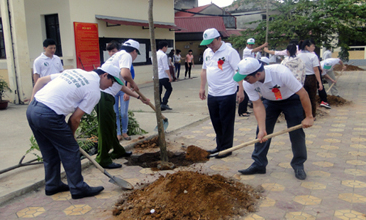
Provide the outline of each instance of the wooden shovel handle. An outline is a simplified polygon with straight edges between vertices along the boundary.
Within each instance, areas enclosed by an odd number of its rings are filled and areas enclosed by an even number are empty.
[[[79,150],[83,155],[84,156],[96,166],[101,172],[105,173],[105,172],[104,168],[100,165],[88,154],[80,147],[79,146]]]
[[[143,101],[144,99],[144,101],[148,99],[139,91],[135,91],[140,97],[140,99],[141,97]],[[155,106],[150,102],[148,103],[151,108],[156,112]],[[161,115],[164,121],[166,119],[163,115],[162,113]]]
[[[250,145],[254,144],[260,141],[259,139],[257,139],[247,142],[241,144],[225,150],[219,152],[218,155],[223,155],[228,153],[239,149],[247,146]],[[268,139],[282,134],[286,133],[302,128],[302,124],[300,124],[295,126],[294,126],[284,130],[267,135],[262,138],[264,138]]]

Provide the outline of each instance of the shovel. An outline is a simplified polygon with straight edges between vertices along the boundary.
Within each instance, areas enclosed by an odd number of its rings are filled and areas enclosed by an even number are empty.
[[[233,147],[208,156],[210,158],[212,157],[224,155],[228,153],[239,149],[247,146],[250,145],[254,144],[260,141],[259,139],[257,139],[247,142],[241,144]],[[284,130],[267,135],[262,138],[264,138],[268,139],[279,135],[282,134],[286,133],[302,128],[302,124],[301,124],[294,126]]]
[[[165,116],[164,117],[162,113],[161,116],[163,120],[164,131],[166,131],[167,128],[169,124],[168,120]],[[144,100],[148,100],[147,99],[140,91],[135,91],[140,97],[141,98]],[[150,102],[149,101],[149,106],[156,112],[155,106]],[[157,131],[158,127],[157,125],[154,130]]]
[[[123,188],[123,189],[127,189],[132,190],[134,187],[128,182],[120,178],[113,176],[112,176],[102,167],[81,148],[79,147],[80,152],[87,158],[102,172],[111,179],[108,181],[114,184]]]

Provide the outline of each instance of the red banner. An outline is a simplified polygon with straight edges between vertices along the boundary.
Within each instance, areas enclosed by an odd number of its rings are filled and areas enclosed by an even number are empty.
[[[100,66],[100,60],[99,41],[98,28],[98,24],[94,23],[88,23],[74,22],[74,30],[75,44],[77,64],[77,68],[83,69],[87,71],[90,71]]]

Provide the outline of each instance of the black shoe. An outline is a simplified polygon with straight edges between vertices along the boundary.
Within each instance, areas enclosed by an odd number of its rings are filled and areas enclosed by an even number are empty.
[[[99,186],[97,187],[90,187],[86,190],[83,192],[78,194],[74,194],[72,195],[72,199],[81,199],[81,198],[94,196],[98,194],[105,189],[104,188],[103,186]]]
[[[104,168],[109,169],[113,169],[120,168],[123,166],[121,164],[113,163],[112,161],[112,163],[105,166],[101,166]]]
[[[298,169],[295,169],[295,177],[300,180],[305,180],[306,178],[306,174],[304,170],[305,169],[301,169],[302,168]]]
[[[212,150],[207,150],[208,153],[213,154],[218,152],[220,151],[216,148]]]
[[[132,154],[132,152],[130,151],[127,152],[127,150],[123,156],[124,157],[130,157]]]
[[[171,110],[173,109],[168,106],[170,105],[165,104],[161,104],[161,109],[164,110],[162,109],[167,110]]]
[[[249,168],[237,171],[244,175],[260,174],[265,174],[266,172],[266,168],[264,168],[266,167],[262,168],[255,166],[251,165]]]
[[[45,190],[45,194],[48,196],[50,196],[58,193],[63,192],[69,191],[69,186],[65,184],[62,185],[56,189],[54,190]]]
[[[215,156],[215,158],[220,159],[220,158],[224,158],[229,156],[232,155],[232,152],[230,152],[228,153],[223,155],[219,155]]]

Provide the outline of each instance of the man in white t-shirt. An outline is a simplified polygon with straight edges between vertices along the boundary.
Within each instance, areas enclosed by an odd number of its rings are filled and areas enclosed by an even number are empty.
[[[169,70],[168,59],[166,53],[166,52],[168,48],[168,43],[165,41],[161,41],[158,43],[157,60],[158,69],[159,83],[159,92],[160,96],[161,108],[162,111],[167,110],[172,110],[168,104],[167,104],[173,89],[171,85],[171,83],[173,79],[171,75]],[[161,98],[162,92],[162,88],[164,87],[166,91],[163,98]]]
[[[256,53],[262,50],[263,48],[268,46],[268,44],[267,42],[262,45],[258,47],[254,48],[255,40],[254,38],[251,38],[247,40],[247,44],[245,49],[243,51],[243,59],[247,57],[251,57],[256,58]]]
[[[267,153],[270,147],[271,139],[267,140],[262,137],[273,132],[278,116],[283,112],[287,122],[287,126],[290,127],[302,124],[304,128],[312,126],[314,121],[312,114],[310,101],[307,93],[300,82],[296,79],[288,68],[279,64],[269,65],[263,66],[262,62],[252,58],[246,58],[238,64],[238,71],[234,77],[235,82],[243,80],[244,89],[253,103],[253,110],[258,123],[257,134],[257,138],[261,140],[260,142],[255,144],[255,148],[252,154],[254,162],[249,168],[238,171],[244,175],[259,174],[265,174],[268,162],[267,157]],[[295,172],[295,177],[303,181],[306,177],[303,165],[307,158],[305,139],[305,134],[302,128],[289,133],[292,146],[293,156],[291,164]],[[263,98],[263,103],[262,101],[259,94],[260,92]],[[303,112],[305,110],[305,120]]]
[[[43,157],[45,172],[45,194],[49,196],[64,191],[70,191],[72,198],[75,199],[97,195],[104,189],[102,186],[96,187],[90,187],[84,181],[81,172],[81,167],[79,147],[75,139],[75,132],[79,125],[81,118],[85,113],[90,114],[94,106],[98,103],[100,96],[100,89],[105,89],[112,86],[113,82],[123,84],[118,77],[119,73],[119,69],[111,65],[107,65],[95,71],[88,72],[78,69],[71,69],[58,74],[54,74],[40,78],[34,86],[30,104],[26,113],[29,125],[39,146]],[[68,186],[61,181],[60,166],[61,161],[65,170],[67,176]],[[66,124],[65,117],[71,114]]]
[[[324,53],[323,54],[322,58],[323,60],[327,59],[332,58],[332,55],[331,46],[327,45],[329,46],[326,46],[326,49]]]
[[[336,78],[333,71],[333,67],[337,64],[339,64],[341,65],[343,70],[347,69],[346,68],[346,67],[343,63],[339,58],[329,58],[320,62],[320,66],[323,72],[322,71],[322,76],[324,76],[330,86],[334,83],[330,91],[332,95],[340,97],[339,96],[339,92],[336,83]]]
[[[222,41],[219,32],[214,28],[206,29],[203,35],[203,40],[200,45],[204,45],[208,47],[204,52],[203,57],[203,62],[201,74],[201,84],[199,94],[201,101],[206,99],[205,91],[206,83],[208,83],[208,93],[207,102],[210,116],[216,135],[216,148],[208,152],[212,154],[232,147],[233,143],[236,100],[240,103],[244,100],[244,92],[241,82],[239,85],[239,91],[237,92],[238,83],[233,80],[234,73],[240,60],[240,57],[237,51]],[[223,158],[231,155],[231,152],[221,156],[216,156],[216,158]]]
[[[56,48],[56,42],[52,39],[45,39],[43,43],[43,47],[45,52],[35,59],[33,66],[33,77],[34,85],[40,77],[42,77],[50,75],[56,73],[60,73],[63,71],[63,67],[60,59],[56,54],[55,56]]]
[[[122,165],[113,162],[112,159],[131,156],[133,152],[126,152],[125,150],[118,140],[116,130],[116,114],[114,110],[115,96],[121,90],[131,96],[140,99],[139,95],[124,86],[114,83],[112,86],[101,91],[101,97],[99,103],[94,107],[97,113],[98,127],[98,151],[96,160],[103,168],[112,169],[123,167]],[[132,63],[140,53],[139,50],[139,43],[134,40],[130,39],[122,44],[122,50],[116,53],[105,62],[102,66],[107,65],[112,65],[121,70],[119,76],[122,81],[126,81],[130,84],[132,88],[136,89],[137,87],[132,78],[130,70]],[[110,153],[108,152],[112,149],[114,150]]]

